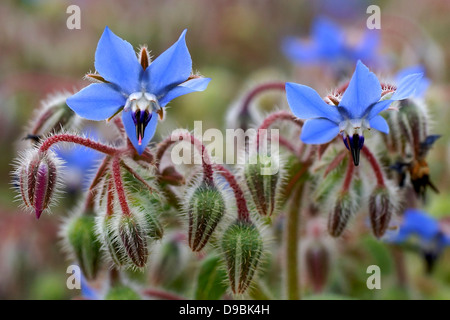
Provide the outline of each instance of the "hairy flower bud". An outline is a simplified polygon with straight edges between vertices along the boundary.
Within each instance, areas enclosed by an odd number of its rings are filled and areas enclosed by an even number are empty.
[[[274,211],[276,207],[277,195],[279,192],[280,180],[281,180],[279,167],[280,165],[278,157],[274,155],[270,156],[264,156],[258,155],[245,164],[243,172],[245,183],[250,193],[252,199],[259,214],[263,216],[270,216]]]
[[[232,292],[236,294],[243,294],[249,286],[257,270],[263,251],[263,240],[257,227],[251,222],[237,221],[229,226],[224,233],[221,240],[221,248],[223,253]]]
[[[97,221],[99,236],[102,242],[107,255],[116,266],[125,266],[129,264],[129,259],[125,251],[120,238],[118,230],[118,219],[117,214],[113,215],[107,215],[103,217],[101,216],[98,217]]]
[[[306,235],[304,240],[301,244],[301,255],[302,253],[301,261],[303,261],[302,265],[306,273],[308,281],[312,286],[314,291],[317,293],[321,292],[325,286],[329,276],[331,268],[330,268],[332,260],[333,245],[334,241],[326,235],[326,227],[321,217],[317,217],[309,220],[306,226]]]
[[[396,203],[393,199],[395,196],[395,191],[394,193],[389,190],[385,187],[376,187],[372,193],[369,200],[369,213],[373,234],[378,238],[382,237],[386,231],[389,225],[392,215],[396,210]]]
[[[55,200],[59,182],[59,175],[58,171],[60,166],[60,161],[53,152],[49,151],[45,152],[41,152],[34,150],[24,153],[17,162],[16,169],[13,176],[18,180],[20,193],[24,208],[35,212],[36,218],[39,218],[43,212],[48,210]]]
[[[329,274],[330,268],[330,254],[325,246],[321,243],[316,243],[309,246],[305,249],[304,258],[305,259],[306,271],[309,280],[313,286],[315,292],[321,292],[326,283]]]
[[[160,215],[164,210],[164,204],[165,200],[157,185],[154,182],[154,166],[144,167],[130,161],[125,161],[126,167],[124,178],[124,186],[130,207],[138,214],[143,217],[143,221],[145,225],[145,229],[149,238],[157,240],[162,239],[164,232],[164,230],[159,220]],[[140,179],[135,178],[135,174],[139,175]]]
[[[80,214],[76,214],[69,218],[63,229],[63,236],[69,251],[80,267],[85,277],[90,280],[95,279],[101,263],[101,245],[95,232],[95,217],[93,212],[86,212],[82,215]]]
[[[161,243],[155,255],[152,259],[151,270],[151,277],[153,285],[168,285],[178,277],[183,270],[187,263],[189,250],[184,243],[185,235],[184,233],[174,233],[164,238]]]
[[[186,205],[186,209],[189,221],[188,232],[188,240],[190,248],[195,252],[202,250],[213,233],[217,225],[224,215],[226,210],[225,201],[223,196],[219,189],[216,186],[203,183],[201,185],[195,188]]]
[[[331,236],[335,237],[339,237],[342,233],[347,225],[350,219],[356,211],[356,202],[349,192],[345,191],[340,193],[337,198],[331,211],[328,217],[328,231]]]
[[[128,256],[136,267],[144,267],[147,261],[148,257],[147,238],[144,230],[136,218],[136,217],[123,215],[121,218],[119,224],[119,235],[126,252]]]
[[[66,101],[67,98],[73,94],[65,92],[51,96],[42,102],[41,106],[33,118],[33,121],[30,125],[31,129],[28,133],[28,138],[38,142],[42,136],[52,133],[58,132],[62,129],[68,129],[73,126],[78,118],[76,114],[67,106]]]

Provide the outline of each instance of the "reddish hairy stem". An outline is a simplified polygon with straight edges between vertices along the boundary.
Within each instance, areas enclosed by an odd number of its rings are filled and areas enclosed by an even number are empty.
[[[106,210],[107,208],[106,215],[109,217],[113,215],[114,211],[114,202],[113,204],[114,199],[114,195],[113,180],[109,180],[109,181],[107,189],[107,199]]]
[[[143,295],[157,298],[164,300],[185,300],[187,299],[183,297],[170,292],[160,290],[156,289],[146,289],[142,291],[142,293]]]
[[[365,146],[361,149],[361,150],[363,154],[369,162],[375,174],[377,181],[378,186],[381,187],[385,187],[385,185],[383,173],[381,168],[378,162],[375,157],[369,149]]]
[[[259,127],[257,131],[256,144],[257,151],[259,151],[259,149],[260,131],[268,129],[275,121],[282,120],[287,120],[292,122],[301,127],[302,127],[303,123],[304,122],[293,115],[293,114],[288,111],[278,111],[268,116]]]
[[[352,161],[350,159],[348,162],[346,174],[345,179],[343,184],[342,189],[343,192],[347,192],[349,189],[352,181],[354,169],[355,167]]]
[[[250,222],[250,216],[244,194],[241,188],[237,182],[233,174],[227,169],[221,165],[215,164],[214,166],[218,173],[222,175],[226,179],[230,186],[233,190],[236,200],[238,211],[238,215],[237,219],[240,221]]]
[[[347,154],[346,152],[342,151],[331,161],[324,173],[324,177],[325,177],[340,164]]]
[[[39,149],[40,152],[46,152],[50,147],[56,143],[63,142],[69,142],[81,145],[103,153],[107,154],[111,156],[116,155],[119,151],[118,149],[96,142],[89,139],[81,137],[76,135],[68,134],[59,134],[48,137],[42,144]]]
[[[186,137],[190,139],[191,144],[197,148],[201,155],[204,177],[204,182],[208,184],[213,184],[213,172],[211,164],[211,161],[204,145],[190,133],[179,133],[181,134],[174,135],[174,134],[170,136],[160,143],[157,151],[156,158],[156,162],[158,169],[161,160],[164,154],[173,143],[185,140]]]
[[[131,214],[126,198],[125,189],[124,191],[122,180],[122,176],[120,170],[120,159],[116,156],[113,160],[112,168],[113,170],[113,178],[116,189],[118,196],[119,202],[124,215],[130,216]]]
[[[285,82],[270,82],[263,84],[259,85],[254,88],[245,96],[240,113],[242,115],[248,112],[248,109],[250,105],[250,103],[256,96],[265,91],[271,90],[275,90],[284,91],[285,89]]]
[[[103,161],[97,171],[96,175],[91,183],[91,184],[88,191],[86,200],[85,205],[85,210],[86,212],[91,210],[92,208],[93,210],[93,199],[95,195],[94,189],[98,184],[103,176],[109,163],[111,158],[108,155]]]

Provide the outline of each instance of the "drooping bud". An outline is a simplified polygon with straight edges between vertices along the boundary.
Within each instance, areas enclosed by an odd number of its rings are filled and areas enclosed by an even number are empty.
[[[27,138],[39,142],[40,138],[50,133],[58,132],[62,129],[68,129],[73,126],[78,118],[76,114],[67,106],[66,101],[67,98],[73,94],[65,92],[51,96],[46,100],[41,103],[41,107],[33,117],[33,121],[30,125],[31,128],[28,134]]]
[[[201,185],[195,188],[186,205],[186,213],[187,211],[189,221],[188,240],[190,248],[195,252],[202,250],[207,243],[214,231],[217,225],[224,215],[226,210],[225,201],[223,196],[219,189],[214,185],[203,183]]]
[[[313,289],[317,293],[321,292],[325,286],[330,273],[333,247],[333,242],[326,234],[326,226],[323,222],[321,217],[316,217],[309,220],[306,226],[306,235],[301,244],[302,248],[301,247],[302,258],[304,269],[307,275],[308,282],[312,285]]]
[[[328,231],[331,236],[335,237],[339,237],[342,233],[347,225],[349,220],[353,216],[356,211],[356,202],[354,198],[349,191],[344,191],[339,194],[329,215],[328,216]]]
[[[271,156],[265,156],[259,155],[250,159],[245,165],[243,171],[244,180],[249,191],[254,204],[259,214],[263,216],[269,216],[276,210],[277,195],[279,194],[280,182],[281,179],[280,174],[280,163],[278,156],[273,155]]]
[[[123,215],[120,220],[119,225],[119,235],[125,250],[132,263],[137,267],[145,267],[148,257],[147,238],[144,230],[136,217]]]
[[[398,115],[399,127],[404,139],[408,141],[416,152],[416,156],[419,156],[420,143],[425,140],[428,135],[428,119],[426,110],[426,106],[417,100],[413,99],[407,99],[400,102],[399,117]]]
[[[75,214],[68,220],[63,229],[63,235],[69,251],[74,257],[81,269],[85,277],[89,280],[93,280],[96,276],[101,264],[101,245],[95,232],[95,216],[93,212],[86,212],[82,214]]]
[[[392,216],[395,212],[397,207],[397,203],[394,199],[396,195],[395,190],[390,190],[386,187],[377,186],[370,196],[369,203],[369,213],[373,234],[378,238],[382,237],[386,231],[389,225]]]
[[[168,285],[177,278],[184,269],[187,263],[188,259],[189,250],[184,243],[185,235],[184,233],[175,233],[168,236],[163,239],[161,244],[156,251],[155,255],[152,259],[151,270],[151,277],[153,285],[157,286],[162,285]]]
[[[14,173],[15,178],[19,180],[19,189],[24,208],[34,211],[37,219],[39,219],[42,213],[48,210],[55,200],[58,189],[60,160],[56,157],[54,153],[50,151],[44,152],[40,152],[36,150],[32,150],[21,156],[17,162],[16,169]]]
[[[117,285],[112,287],[111,287],[105,297],[105,300],[141,300],[142,298],[136,291],[128,286],[122,285]]]
[[[309,280],[313,286],[315,292],[321,292],[327,281],[330,269],[330,254],[327,248],[322,243],[319,242],[312,244],[305,249],[306,251],[304,256],[306,268],[306,272]]]
[[[224,233],[221,240],[221,248],[223,253],[232,292],[236,294],[243,294],[249,286],[257,270],[263,251],[263,240],[257,227],[251,222],[237,221],[229,226]]]
[[[164,230],[159,220],[159,218],[164,209],[163,209],[165,200],[154,181],[155,176],[153,167],[144,167],[130,161],[125,161],[125,171],[123,177],[124,181],[124,185],[130,206],[139,216],[143,217],[143,221],[145,225],[144,229],[149,237],[156,240],[162,239],[164,232]],[[135,178],[139,175],[139,179]]]
[[[97,219],[97,225],[100,225],[97,229],[99,232],[99,237],[101,240],[106,251],[107,255],[115,265],[119,267],[129,265],[129,260],[128,256],[125,251],[120,238],[118,230],[118,220],[116,215],[108,215],[102,216],[100,215]]]

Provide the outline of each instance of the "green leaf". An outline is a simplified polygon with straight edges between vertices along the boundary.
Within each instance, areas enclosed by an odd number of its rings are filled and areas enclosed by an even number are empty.
[[[204,260],[200,268],[200,271],[198,275],[197,282],[194,299],[199,300],[219,300],[223,296],[227,289],[226,280],[227,276],[225,270],[221,264],[221,260],[219,256],[210,256]]]

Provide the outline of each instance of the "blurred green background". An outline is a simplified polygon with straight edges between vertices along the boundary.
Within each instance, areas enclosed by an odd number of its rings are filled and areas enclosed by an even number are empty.
[[[448,38],[450,27],[450,2],[445,0],[415,1],[277,1],[261,0],[121,1],[3,0],[0,4],[0,147],[2,154],[0,161],[0,299],[66,299],[80,294],[66,289],[67,263],[61,249],[57,234],[61,218],[67,214],[67,208],[59,207],[52,216],[46,215],[39,220],[18,210],[10,183],[11,164],[17,153],[18,143],[23,137],[28,122],[41,100],[51,93],[66,90],[73,92],[88,84],[81,79],[89,70],[94,71],[94,55],[98,39],[106,25],[115,33],[137,48],[145,43],[156,57],[174,43],[183,29],[188,28],[186,40],[193,60],[194,70],[213,79],[205,92],[188,95],[171,102],[166,121],[158,129],[155,141],[177,127],[192,129],[194,120],[203,120],[203,130],[210,128],[226,129],[226,110],[252,83],[268,80],[294,81],[311,85],[319,71],[310,67],[303,69],[294,66],[281,52],[280,45],[282,38],[287,35],[308,36],[312,19],[318,15],[326,15],[351,30],[364,30],[367,17],[366,9],[369,4],[377,4],[381,7],[382,20],[380,52],[390,57],[393,62],[390,70],[381,70],[383,76],[389,77],[403,67],[420,63],[424,65],[432,82],[428,95],[434,126],[433,132],[443,136],[436,143],[429,157],[432,180],[441,192],[430,196],[426,205],[427,211],[438,217],[450,215],[450,130],[449,85],[450,45]],[[425,275],[420,256],[407,253],[408,276],[410,284],[410,293],[399,292],[394,285],[395,273],[392,266],[392,252],[369,236],[345,249],[346,254],[332,267],[335,281],[347,281],[347,295],[354,298],[383,299],[397,298],[450,299],[450,252],[446,252],[432,275]],[[379,264],[388,276],[383,279],[383,290],[369,291],[361,279],[366,279],[365,269],[368,264]],[[67,8],[71,3],[81,7],[81,30],[70,30],[66,28]],[[337,85],[324,80],[316,90],[323,93]],[[350,270],[356,271],[351,275],[342,275],[342,265],[350,265]]]

